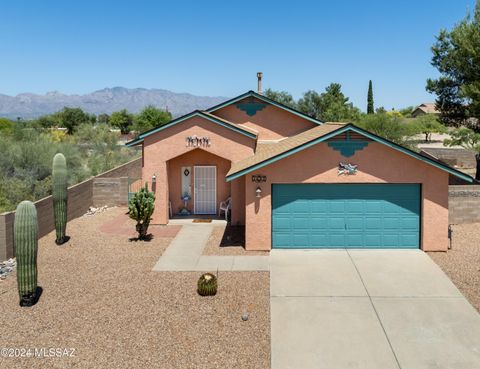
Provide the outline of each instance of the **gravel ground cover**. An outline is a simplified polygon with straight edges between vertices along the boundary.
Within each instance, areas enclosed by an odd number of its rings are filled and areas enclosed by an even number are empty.
[[[475,308],[480,312],[480,223],[468,224],[452,226],[453,232],[452,245],[452,249],[447,252],[431,252],[427,254],[437,263]]]
[[[202,254],[204,255],[236,256],[239,255],[259,255],[268,256],[270,253],[263,251],[249,251],[245,250],[245,227],[241,226],[233,226],[228,225],[224,226],[215,226]]]
[[[99,231],[101,226],[121,214],[122,209],[114,209],[89,217],[78,218],[68,224],[67,233],[72,238],[65,246],[55,246],[53,232],[41,239],[39,245],[39,284],[44,291],[38,304],[31,308],[19,308],[15,273],[0,282],[0,300],[1,322],[0,347],[15,348],[75,348],[74,357],[22,358],[0,358],[0,368],[238,368],[269,368],[270,355],[269,274],[264,272],[220,272],[218,294],[213,297],[199,297],[196,292],[196,284],[200,272],[168,273],[152,272],[151,269],[171,240],[167,237],[156,237],[150,242],[130,242],[124,234],[114,235]],[[241,317],[247,311],[249,315],[248,321],[242,321]]]

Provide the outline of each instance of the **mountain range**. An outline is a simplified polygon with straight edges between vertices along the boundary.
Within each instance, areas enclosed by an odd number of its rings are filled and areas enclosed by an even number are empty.
[[[151,105],[170,111],[174,117],[180,116],[197,109],[205,109],[226,100],[226,97],[218,97],[198,96],[186,93],[177,93],[162,89],[155,89],[115,87],[102,89],[86,94],[80,95],[74,94],[70,95],[55,91],[44,94],[22,93],[15,96],[0,94],[0,117],[30,119],[43,115],[53,113],[67,107],[78,107],[87,112],[97,114],[105,113],[109,114],[122,109],[126,109],[132,113],[136,113],[146,106]]]

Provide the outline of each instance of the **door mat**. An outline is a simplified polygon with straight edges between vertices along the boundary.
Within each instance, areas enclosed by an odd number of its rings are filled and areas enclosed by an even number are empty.
[[[193,219],[193,223],[211,223],[212,221],[212,219]]]

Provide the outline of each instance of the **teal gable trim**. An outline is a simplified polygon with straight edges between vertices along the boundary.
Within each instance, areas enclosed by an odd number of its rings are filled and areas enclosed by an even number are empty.
[[[130,147],[135,146],[141,143],[143,143],[143,139],[137,138],[133,140],[126,143],[125,146]]]
[[[404,153],[447,172],[470,183],[474,182],[473,178],[461,172],[423,156],[415,152],[366,131],[351,124],[349,124],[330,133],[283,153],[250,167],[226,177],[226,182],[231,181],[257,169],[258,169],[294,154],[342,133],[349,131],[353,131],[363,135],[375,141],[383,144],[393,149]]]
[[[237,108],[245,112],[248,116],[252,116],[256,115],[257,112],[264,109],[267,105],[267,104],[251,102],[247,102],[249,103],[239,103],[235,105]]]
[[[229,129],[253,139],[256,139],[257,136],[255,134],[248,131],[240,128],[237,126],[231,125],[221,120],[219,120],[202,113],[201,111],[196,111],[176,119],[164,125],[143,133],[139,135],[137,139],[131,142],[133,146],[133,142],[137,141],[157,132],[164,130],[170,127],[193,117],[198,116],[216,124],[217,124]]]
[[[356,140],[350,140],[350,131],[346,131],[346,140],[342,140],[332,141],[328,142],[328,146],[335,150],[340,152],[345,158],[351,157],[356,153],[354,152],[361,150],[367,146],[368,146],[368,141]]]
[[[206,110],[207,112],[211,113],[222,108],[236,103],[248,97],[254,97],[268,104],[273,105],[289,112],[300,117],[319,125],[324,124],[324,122],[320,121],[294,109],[277,102],[257,93],[253,91],[249,91],[245,93],[234,98],[217,105]]]

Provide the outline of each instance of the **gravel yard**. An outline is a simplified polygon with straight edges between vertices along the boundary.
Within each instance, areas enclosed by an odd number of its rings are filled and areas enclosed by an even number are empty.
[[[42,238],[39,244],[39,284],[44,291],[38,304],[31,308],[19,308],[15,274],[0,282],[0,310],[2,314],[2,329],[0,339],[0,347],[23,348],[75,348],[74,357],[52,358],[0,358],[0,367],[5,368],[200,368],[269,368],[270,355],[269,274],[265,272],[225,272],[219,274],[219,290],[217,296],[202,298],[196,294],[196,282],[200,274],[196,272],[180,273],[152,272],[151,269],[168,245],[174,232],[158,225],[152,234],[157,235],[151,242],[130,242],[122,225],[119,234],[110,233],[112,220],[120,216],[126,209],[110,209],[103,213],[70,221],[66,232],[72,239],[64,246],[55,246],[53,232]],[[245,322],[240,318],[244,312],[249,312],[249,320]]]
[[[202,254],[205,255],[235,256],[240,255],[259,255],[268,256],[270,253],[263,251],[248,251],[244,249],[245,241],[245,227],[241,226],[233,226],[228,225],[224,226],[215,226]]]
[[[480,312],[480,223],[475,224],[452,225],[453,233],[452,249],[445,253],[441,252],[430,252],[429,256],[437,263],[475,308]]]

